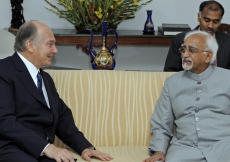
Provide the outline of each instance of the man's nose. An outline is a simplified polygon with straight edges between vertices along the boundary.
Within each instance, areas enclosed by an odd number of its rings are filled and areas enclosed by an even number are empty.
[[[209,28],[213,28],[213,22],[211,20],[208,25]]]
[[[56,49],[56,45],[54,45],[52,49],[52,53],[55,54],[59,53],[58,52],[57,47]]]

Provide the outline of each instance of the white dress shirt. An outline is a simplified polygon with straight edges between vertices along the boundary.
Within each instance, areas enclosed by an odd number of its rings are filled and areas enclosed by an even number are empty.
[[[37,75],[39,71],[40,73],[40,70],[38,69],[30,62],[23,56],[18,52],[17,53],[24,63],[28,70],[37,88]],[[42,89],[45,99],[46,102],[48,107],[50,108],[49,100],[48,97],[46,89],[44,84],[44,80],[42,83]]]

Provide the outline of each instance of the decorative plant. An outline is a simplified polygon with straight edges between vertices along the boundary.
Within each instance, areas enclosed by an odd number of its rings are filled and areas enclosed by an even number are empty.
[[[58,4],[63,7],[62,8],[58,7],[52,4],[47,0],[45,0],[53,9],[46,8],[50,11],[56,14],[61,18],[65,18],[67,20],[75,26],[82,26],[86,28],[90,28],[96,30],[101,27],[102,20],[103,21],[108,21],[108,25],[115,26],[116,26],[124,20],[128,19],[133,18],[136,11],[140,10],[143,6],[148,4],[149,3],[154,0],[146,0],[146,2],[141,3],[139,2],[143,0],[58,0]]]

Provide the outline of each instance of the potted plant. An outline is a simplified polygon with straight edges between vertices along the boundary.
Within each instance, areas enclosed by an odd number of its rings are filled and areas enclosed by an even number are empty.
[[[52,12],[56,14],[61,18],[63,18],[67,20],[75,26],[77,30],[81,27],[85,29],[89,28],[93,30],[97,30],[101,28],[101,25],[103,21],[107,21],[109,27],[116,28],[118,24],[127,19],[134,18],[134,15],[136,11],[140,10],[143,6],[148,4],[149,3],[154,0],[148,0],[145,2],[141,3],[141,0],[58,0],[58,5],[61,5],[58,7],[52,4],[47,0],[45,0],[52,8],[53,9],[47,8],[47,9]]]

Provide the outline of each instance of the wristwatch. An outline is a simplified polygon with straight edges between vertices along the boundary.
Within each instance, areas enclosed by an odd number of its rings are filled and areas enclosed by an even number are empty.
[[[150,157],[151,156],[153,156],[156,151],[153,150],[149,148]]]

